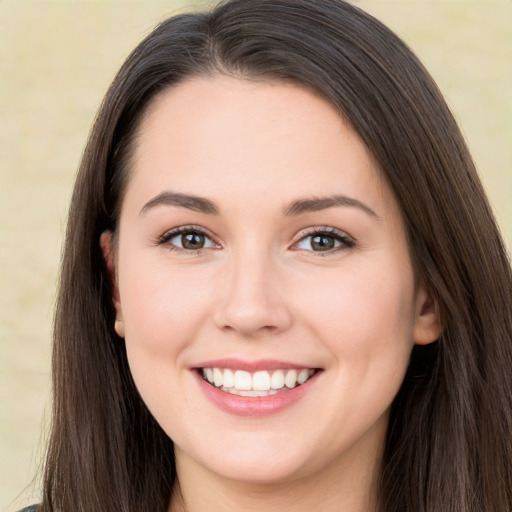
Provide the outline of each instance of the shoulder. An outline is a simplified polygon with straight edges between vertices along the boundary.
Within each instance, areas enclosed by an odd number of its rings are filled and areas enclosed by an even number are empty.
[[[36,505],[33,505],[26,507],[22,509],[19,511],[17,512],[37,512],[38,506]]]

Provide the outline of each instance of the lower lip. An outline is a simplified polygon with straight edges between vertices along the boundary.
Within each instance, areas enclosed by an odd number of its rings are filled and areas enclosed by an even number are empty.
[[[272,395],[261,397],[248,397],[236,395],[223,391],[213,386],[203,379],[199,371],[194,371],[196,378],[201,389],[206,396],[212,403],[225,412],[233,415],[253,417],[261,417],[279,413],[297,402],[309,392],[316,382],[318,377],[321,372],[317,372],[307,381],[303,384],[289,390],[280,392]]]

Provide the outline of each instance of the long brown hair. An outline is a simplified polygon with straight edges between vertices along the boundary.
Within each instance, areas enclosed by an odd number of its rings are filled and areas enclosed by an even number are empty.
[[[85,512],[114,512],[167,511],[176,475],[172,442],[153,419],[136,391],[127,363],[123,340],[115,335],[111,284],[99,245],[100,234],[107,229],[115,231],[123,191],[128,179],[131,153],[141,115],[158,92],[193,76],[223,74],[297,83],[327,99],[363,138],[393,190],[404,216],[417,278],[427,284],[436,300],[445,330],[437,342],[427,347],[415,347],[404,382],[393,404],[380,480],[380,505],[382,512],[503,512],[512,510],[512,278],[510,264],[490,208],[460,131],[432,79],[404,43],[374,18],[342,0],[230,0],[208,13],[181,15],[163,22],[133,51],[114,80],[99,111],[84,154],[71,203],[56,316],[53,361],[53,426],[46,463],[42,511]]]

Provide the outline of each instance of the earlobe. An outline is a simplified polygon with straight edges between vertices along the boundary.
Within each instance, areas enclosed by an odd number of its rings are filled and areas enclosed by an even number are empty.
[[[114,252],[112,245],[112,237],[113,235],[111,231],[104,231],[100,236],[100,245],[105,263],[107,268],[111,283],[112,291],[112,298],[117,314],[115,329],[119,336],[124,337],[124,325],[122,319],[121,307],[120,303],[119,292],[117,283]],[[122,331],[121,335],[118,331]]]
[[[114,329],[118,336],[122,338],[126,337],[125,336],[125,334],[124,323],[120,320],[116,319],[114,326]]]
[[[443,329],[441,321],[439,309],[435,300],[431,295],[425,286],[421,285],[418,290],[416,304],[416,317],[413,338],[414,344],[419,345],[424,345],[435,342],[441,334]]]

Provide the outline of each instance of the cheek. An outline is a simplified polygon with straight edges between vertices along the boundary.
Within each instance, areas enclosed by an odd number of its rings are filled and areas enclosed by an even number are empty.
[[[349,437],[358,435],[385,414],[401,386],[408,364],[413,344],[412,337],[414,318],[414,287],[412,275],[407,266],[395,265],[391,265],[351,269],[323,281],[319,280],[303,298],[301,309],[308,312],[308,327],[314,331],[310,334],[321,341],[331,354],[326,374],[330,377],[329,388],[341,391],[338,393],[327,394],[321,407],[327,424],[342,425]]]
[[[386,362],[398,357],[401,364],[408,359],[411,347],[414,322],[414,280],[409,264],[400,265],[400,260],[391,259],[376,265],[364,265],[345,268],[315,281],[314,285],[308,287],[308,294],[303,294],[300,309],[308,315],[309,323],[335,356],[341,361],[345,360],[360,361],[362,365],[378,362],[377,356],[382,356]]]
[[[126,257],[119,276],[121,308],[125,325],[127,350],[131,353],[134,360],[136,355],[142,358],[176,355],[195,337],[197,330],[201,328],[201,320],[213,301],[210,291],[204,284],[211,281],[210,277],[197,272],[190,272],[186,268],[178,269],[167,266],[164,258],[154,261],[148,258]]]
[[[181,376],[185,367],[184,358],[192,341],[197,338],[205,312],[209,310],[211,301],[210,294],[204,286],[204,277],[191,272],[171,270],[164,264],[141,258],[129,257],[124,260],[124,267],[119,274],[121,307],[125,328],[125,342],[129,367],[135,383],[145,403],[159,421],[162,421],[162,411],[173,411],[172,415],[166,417],[165,422],[173,433],[176,428],[175,421],[187,410],[186,394]]]

